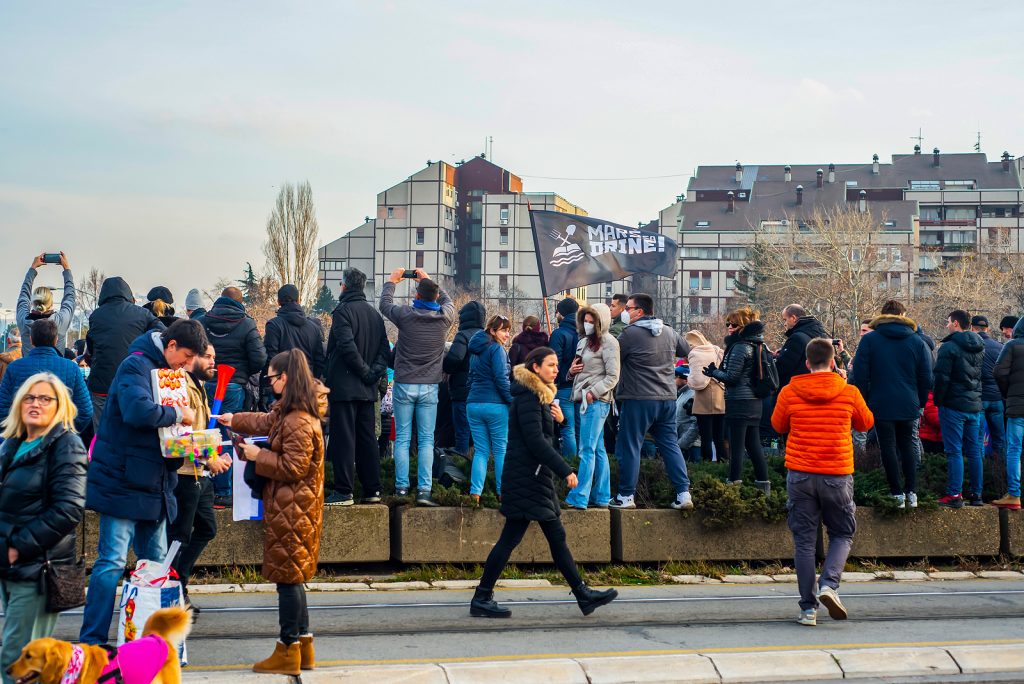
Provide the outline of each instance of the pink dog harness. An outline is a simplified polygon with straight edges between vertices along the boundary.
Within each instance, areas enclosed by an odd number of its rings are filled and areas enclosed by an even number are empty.
[[[98,684],[108,683],[115,684],[150,684],[166,663],[168,656],[168,643],[158,635],[152,634],[135,641],[128,642],[117,648],[106,647],[110,656],[110,662],[104,669],[97,680]]]

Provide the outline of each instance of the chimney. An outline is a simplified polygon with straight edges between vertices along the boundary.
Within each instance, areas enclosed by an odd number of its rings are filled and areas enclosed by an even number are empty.
[[[867,194],[865,190],[861,190],[859,193],[859,203],[858,208],[860,213],[867,213]]]
[[[876,154],[873,155],[872,172],[875,176],[879,174],[879,156]]]
[[[835,164],[830,162],[828,169],[828,181],[830,184],[835,182]]]
[[[1010,170],[1010,162],[1011,158],[1007,150],[1002,155],[1002,168],[1003,172],[1008,173]]]
[[[799,184],[796,188],[796,205],[800,207],[803,203],[803,186]]]
[[[729,191],[727,194],[728,201],[727,210],[729,214],[735,213],[736,208],[735,205],[735,194],[733,191]]]
[[[919,144],[914,146],[914,154],[916,155],[920,155],[921,153],[921,147]]]
[[[741,183],[743,179],[743,167],[741,163],[737,162],[735,169],[735,179],[737,183]]]
[[[937,147],[933,149],[933,167],[940,167],[940,151]]]
[[[819,168],[816,172],[816,187],[820,189],[823,188],[823,170]]]
[[[791,182],[792,179],[791,166],[787,164],[784,168],[784,179],[786,183]]]

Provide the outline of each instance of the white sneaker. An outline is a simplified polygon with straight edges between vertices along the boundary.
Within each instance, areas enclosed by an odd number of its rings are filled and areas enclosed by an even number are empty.
[[[828,586],[824,586],[819,589],[817,600],[828,610],[830,617],[834,620],[843,620],[847,619],[847,611],[842,603],[836,590]]]
[[[897,506],[898,509],[905,509],[906,505],[906,498],[904,494],[899,494],[897,495],[890,495],[890,498],[894,499],[898,505]]]
[[[807,610],[802,610],[798,619],[799,624],[807,626],[816,626],[816,611],[812,608]]]
[[[918,508],[918,498],[916,492],[909,492],[906,496],[907,505],[911,508]]]
[[[672,508],[677,510],[690,509],[694,507],[691,495],[689,491],[678,494],[675,500],[671,505]]]
[[[616,509],[633,509],[637,507],[634,500],[634,495],[625,496],[621,495],[617,495],[609,501],[608,507]]]

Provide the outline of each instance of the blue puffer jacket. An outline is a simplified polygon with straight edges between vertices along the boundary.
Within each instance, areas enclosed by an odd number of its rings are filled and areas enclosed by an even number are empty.
[[[36,373],[47,372],[56,375],[68,389],[78,412],[75,421],[75,427],[79,432],[91,423],[93,412],[92,401],[81,370],[77,364],[60,356],[54,347],[38,347],[30,350],[28,355],[10,364],[0,383],[0,420],[8,416],[14,396],[24,381]]]
[[[178,409],[158,405],[153,398],[151,371],[158,368],[167,368],[159,333],[144,333],[130,345],[128,356],[120,365],[114,378],[100,424],[88,471],[86,507],[101,514],[138,521],[156,521],[164,517],[170,522],[176,517],[177,510],[174,490],[177,480],[176,471],[183,463],[183,459],[164,459],[161,452],[157,428],[171,426],[178,421]]]
[[[470,358],[467,403],[490,403],[511,405],[512,401],[510,382],[510,368],[507,354],[503,346],[499,344],[485,331],[481,330],[471,338],[468,347]]]

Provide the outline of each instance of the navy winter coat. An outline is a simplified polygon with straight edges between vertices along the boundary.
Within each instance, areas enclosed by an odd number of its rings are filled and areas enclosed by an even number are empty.
[[[499,344],[485,331],[481,330],[475,334],[469,342],[470,368],[467,403],[490,403],[510,405],[513,401],[510,385],[510,368],[508,358],[504,348]]]
[[[1020,319],[1014,327],[1012,339],[1003,345],[994,370],[995,379],[1006,402],[1005,413],[1008,417],[1024,417],[1024,319]]]
[[[86,337],[88,354],[90,358],[90,373],[87,383],[90,392],[106,396],[119,365],[127,355],[129,345],[145,331],[163,330],[165,326],[148,310],[136,305],[131,288],[122,278],[116,276],[104,279],[98,299],[98,306],[89,317],[89,330]]]
[[[551,333],[549,345],[555,352],[558,358],[559,371],[556,381],[556,385],[559,390],[568,388],[572,388],[574,380],[568,377],[568,371],[573,361],[578,343],[578,333],[574,316],[563,318],[556,329]]]
[[[982,371],[984,360],[984,343],[978,334],[970,331],[955,332],[942,340],[938,353],[934,371],[934,402],[937,407],[946,408],[969,413],[974,413],[983,411],[982,398]]]
[[[995,365],[1004,346],[984,332],[977,333],[984,343],[984,358],[982,372],[982,393],[981,398],[983,402],[1002,401],[1002,395],[995,380],[994,373]]]
[[[86,507],[104,515],[139,521],[156,521],[165,517],[169,523],[176,517],[177,509],[174,491],[177,480],[176,470],[183,465],[183,459],[165,459],[161,452],[157,428],[171,426],[178,421],[178,409],[159,405],[154,401],[151,380],[151,370],[168,367],[158,333],[145,333],[136,339],[129,348],[129,355],[118,368],[102,416],[88,471]]]
[[[852,384],[858,387],[877,421],[911,421],[919,417],[921,409],[925,406],[933,382],[931,354],[914,321],[904,316],[882,315],[871,321],[872,332],[861,338],[853,362]]]
[[[7,417],[12,407],[13,398],[23,383],[31,376],[41,372],[53,373],[68,388],[78,412],[75,421],[76,430],[81,431],[91,423],[93,412],[91,397],[80,368],[77,364],[63,357],[52,347],[37,347],[30,350],[28,355],[11,363],[0,382],[0,420]]]
[[[459,328],[453,339],[451,346],[444,358],[442,367],[444,372],[449,375],[449,390],[452,402],[466,402],[469,390],[470,363],[469,342],[485,325],[486,311],[484,305],[476,301],[470,301],[459,310]]]
[[[221,296],[217,299],[212,308],[201,320],[210,342],[216,350],[217,363],[229,365],[237,369],[230,382],[245,386],[250,376],[263,370],[267,362],[267,353],[258,331],[254,320],[246,314],[244,305],[230,298]]]

